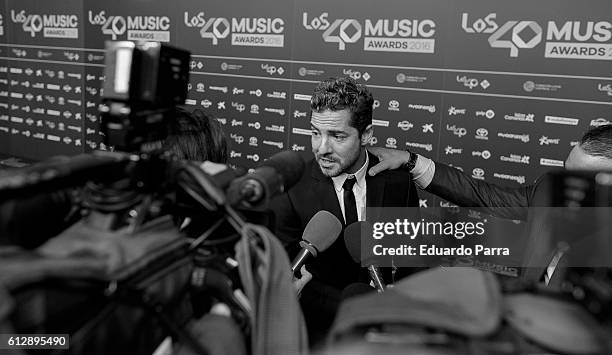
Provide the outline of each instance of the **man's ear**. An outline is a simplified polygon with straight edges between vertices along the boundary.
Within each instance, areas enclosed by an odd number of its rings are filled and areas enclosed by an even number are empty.
[[[362,146],[369,145],[371,139],[373,135],[373,125],[371,124],[367,126],[361,136],[361,144]]]

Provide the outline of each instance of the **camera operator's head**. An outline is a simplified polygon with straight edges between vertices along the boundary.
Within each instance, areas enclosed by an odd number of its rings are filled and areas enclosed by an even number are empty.
[[[612,170],[612,125],[605,125],[591,129],[584,134],[579,143],[572,150],[569,154],[565,163],[565,167],[570,170]]]
[[[175,115],[170,130],[170,134],[164,143],[164,150],[174,153],[177,158],[182,160],[207,161],[226,164],[228,157],[227,146],[227,141],[220,124],[217,120],[209,116],[201,110],[197,109],[192,112],[178,106],[175,110]]]

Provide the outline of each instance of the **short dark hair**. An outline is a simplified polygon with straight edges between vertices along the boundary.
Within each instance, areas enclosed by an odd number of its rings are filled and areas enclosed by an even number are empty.
[[[593,128],[586,132],[581,139],[580,146],[587,154],[594,156],[598,156],[610,159],[612,159],[612,124],[609,124]]]
[[[360,135],[365,131],[366,127],[372,123],[373,97],[365,85],[357,84],[355,80],[349,77],[340,77],[336,78],[330,78],[319,83],[315,89],[311,99],[311,110],[318,112],[326,110],[337,111],[347,109],[351,112],[351,120],[350,125],[358,130]]]
[[[201,109],[197,109],[190,111],[181,107],[177,107],[170,128],[170,133],[164,144],[165,150],[174,153],[177,158],[182,160],[209,161],[219,163],[227,163],[228,157],[228,146],[227,141],[220,124],[217,120],[209,116]]]

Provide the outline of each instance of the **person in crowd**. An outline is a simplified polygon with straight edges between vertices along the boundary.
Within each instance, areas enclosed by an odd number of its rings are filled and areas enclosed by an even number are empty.
[[[502,218],[527,221],[525,234],[531,250],[525,250],[524,266],[530,266],[522,270],[521,280],[527,283],[538,282],[551,275],[544,275],[544,266],[551,259],[553,251],[539,238],[550,233],[551,228],[542,209],[530,207],[551,207],[550,195],[551,179],[549,173],[539,177],[534,184],[520,187],[504,187],[473,178],[457,169],[409,151],[403,151],[384,148],[369,148],[381,161],[369,170],[369,175],[374,176],[386,170],[402,168],[411,173],[411,181],[420,188],[462,207],[475,207],[487,209],[492,214]],[[565,168],[571,170],[612,171],[612,125],[605,125],[589,129],[569,153],[565,162]]]
[[[305,227],[317,211],[326,210],[332,213],[346,226],[354,222],[365,220],[366,207],[395,207],[418,206],[418,196],[407,172],[399,171],[386,171],[374,176],[367,176],[367,170],[378,164],[378,159],[366,150],[373,132],[372,121],[373,97],[367,87],[357,84],[353,79],[341,77],[322,81],[315,88],[311,101],[311,144],[314,157],[306,163],[306,167],[300,181],[285,193],[273,200],[272,209],[276,217],[276,234],[285,246],[290,256],[294,257],[299,250],[299,242]],[[310,341],[313,345],[323,338],[331,325],[340,302],[343,289],[353,282],[368,282],[367,272],[351,259],[341,235],[328,249],[318,254],[317,258],[308,264],[308,269],[312,274],[312,279],[303,289],[300,300],[308,328]],[[385,270],[385,281],[392,284],[394,275],[390,270]]]

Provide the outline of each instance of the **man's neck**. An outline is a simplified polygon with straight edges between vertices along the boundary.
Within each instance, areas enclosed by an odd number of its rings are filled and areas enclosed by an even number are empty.
[[[351,168],[347,169],[344,173],[350,174],[354,174],[363,166],[366,161],[366,156],[367,152],[365,148],[361,147],[360,150],[360,154],[359,158]]]

